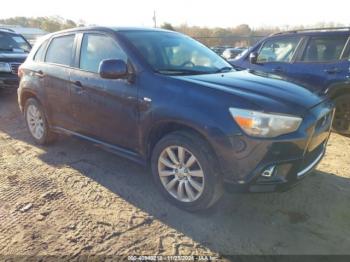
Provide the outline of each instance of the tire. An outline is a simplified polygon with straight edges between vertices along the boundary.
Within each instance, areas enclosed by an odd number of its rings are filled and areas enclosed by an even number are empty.
[[[346,95],[342,95],[338,97],[334,100],[334,102],[336,106],[336,110],[334,119],[332,127],[333,131],[346,136],[350,136],[350,94]]]
[[[45,113],[42,106],[40,104],[35,98],[30,98],[26,101],[24,109],[25,121],[29,132],[32,137],[37,144],[42,145],[50,144],[55,140],[56,136],[50,129],[46,117]]]
[[[219,200],[223,193],[223,189],[222,185],[221,176],[212,151],[205,141],[191,132],[177,131],[166,136],[157,143],[153,150],[151,160],[152,173],[155,183],[163,195],[171,202],[180,208],[192,212],[206,209],[212,206]],[[181,166],[180,159],[183,159],[182,163],[187,164]],[[169,150],[174,154],[168,154]],[[166,189],[168,185],[170,189]]]

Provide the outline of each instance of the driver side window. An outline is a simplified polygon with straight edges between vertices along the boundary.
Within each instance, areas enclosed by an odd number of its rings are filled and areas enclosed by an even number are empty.
[[[119,59],[127,61],[127,56],[115,40],[108,36],[97,34],[89,33],[85,33],[83,39],[81,49],[80,64],[80,68],[86,71],[98,73],[99,67],[101,61],[107,59]]]
[[[300,41],[300,37],[290,37],[288,38],[267,40],[263,45],[258,55],[257,61],[258,63],[277,62],[286,62],[286,63],[290,62],[293,56],[297,46]]]

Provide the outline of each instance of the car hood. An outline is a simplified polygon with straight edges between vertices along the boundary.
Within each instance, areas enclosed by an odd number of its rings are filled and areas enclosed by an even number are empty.
[[[306,88],[302,86],[289,82],[285,81],[280,77],[275,75],[261,74],[251,71],[245,70],[226,73],[184,76],[177,77],[183,80],[204,86],[221,90],[245,98],[261,107],[266,108],[267,105],[273,103],[275,107],[285,108],[287,107],[295,109],[307,110],[317,105],[323,101],[323,99]]]
[[[10,53],[0,53],[0,62],[16,62],[23,63],[27,57],[29,55],[26,53],[16,53],[12,52]]]

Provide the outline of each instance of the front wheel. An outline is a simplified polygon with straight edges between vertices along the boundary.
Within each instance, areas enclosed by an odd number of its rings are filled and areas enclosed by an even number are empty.
[[[214,204],[222,196],[222,188],[220,174],[216,166],[213,153],[205,141],[192,133],[186,132],[175,132],[166,136],[159,141],[155,147],[152,154],[152,172],[156,184],[166,198],[179,207],[191,211],[195,211],[208,208]]]
[[[344,95],[337,97],[334,101],[336,106],[336,110],[332,127],[334,131],[338,133],[346,136],[350,136],[350,95]]]

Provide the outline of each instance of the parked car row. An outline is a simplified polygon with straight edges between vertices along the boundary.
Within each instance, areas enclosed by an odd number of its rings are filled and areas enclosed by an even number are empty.
[[[237,59],[230,60],[230,62],[237,70],[248,69],[264,72],[271,74],[278,75],[291,81],[308,87],[313,92],[323,97],[326,96],[333,100],[336,105],[336,110],[335,119],[333,123],[333,130],[341,134],[350,135],[350,28],[328,28],[330,29],[303,30],[280,33],[270,36],[258,43]]]
[[[216,46],[211,48],[213,51],[227,60],[236,58],[239,55],[243,52],[249,48],[244,47],[240,47],[224,46]]]
[[[227,60],[231,59],[235,59],[236,58],[246,50],[248,49],[246,48],[240,48],[236,47],[238,48],[229,48],[224,51],[222,55],[222,57],[226,59]]]
[[[222,56],[223,52],[227,49],[232,48],[234,47],[227,45],[223,45],[225,46],[217,46],[211,47],[211,51],[212,50],[219,55]]]
[[[151,166],[154,181],[159,190],[165,197],[178,206],[190,211],[208,208],[218,200],[225,189],[231,191],[266,192],[284,190],[300,181],[312,171],[324,156],[334,113],[333,103],[325,96],[318,95],[310,85],[302,86],[275,75],[256,71],[237,71],[224,59],[193,39],[177,32],[155,29],[90,27],[61,31],[47,36],[37,43],[18,72],[21,81],[18,91],[19,105],[24,114],[28,129],[36,144],[47,144],[53,141],[57,133],[72,135],[99,145],[114,153],[142,164]]]

